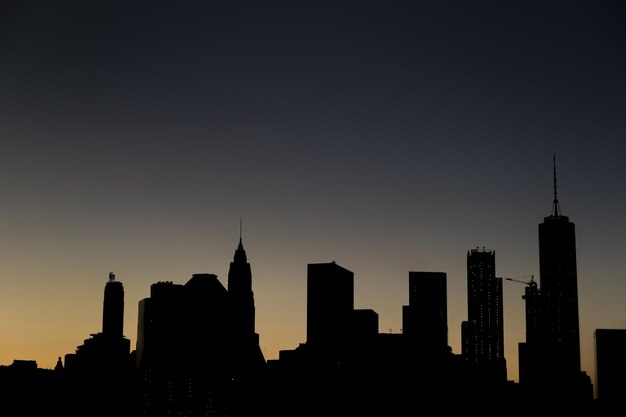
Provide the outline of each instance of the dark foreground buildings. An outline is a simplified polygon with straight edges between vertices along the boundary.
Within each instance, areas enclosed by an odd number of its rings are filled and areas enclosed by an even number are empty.
[[[626,407],[626,329],[596,329],[594,333],[594,357],[596,374],[595,385],[596,398],[603,408],[607,410],[624,410]]]
[[[265,360],[259,346],[259,337],[255,332],[254,301],[251,286],[251,272],[241,240],[230,268],[227,291],[214,274],[195,274],[183,285],[166,282],[155,283],[151,287],[150,297],[140,301],[137,343],[137,366],[141,373],[141,408],[143,415],[152,417],[169,416],[220,416],[243,415],[257,408],[262,386],[259,381],[265,366]]]
[[[404,333],[378,333],[378,314],[370,309],[354,309],[354,273],[334,262],[307,265],[307,340],[295,349],[281,351],[279,359],[268,362],[271,385],[282,395],[270,411],[273,415],[287,416],[300,415],[307,410],[312,415],[402,415],[408,411],[425,412],[434,408],[441,412],[455,412],[471,407],[470,399],[466,398],[464,362],[447,345],[446,273],[410,272],[409,306],[402,306]]]

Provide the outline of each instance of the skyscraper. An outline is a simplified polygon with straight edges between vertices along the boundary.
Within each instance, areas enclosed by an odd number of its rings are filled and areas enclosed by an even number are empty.
[[[123,336],[124,304],[124,290],[122,282],[115,280],[115,276],[111,271],[108,281],[105,285],[103,308],[102,332],[91,334],[91,338],[84,340],[84,344],[77,347],[75,353],[65,355],[65,368],[71,372],[79,372],[112,373],[122,370],[126,371],[130,362],[130,340]]]
[[[504,347],[503,305],[502,290],[502,279],[495,276],[495,251],[476,248],[469,251],[467,255],[467,276],[468,320],[462,323],[462,353],[477,381],[483,384],[489,384],[505,382],[507,377]]]
[[[536,342],[534,363],[536,374],[533,383],[540,393],[556,407],[563,408],[560,404],[568,404],[575,408],[583,402],[590,402],[593,398],[593,388],[590,377],[586,373],[581,371],[576,253],[575,226],[568,217],[561,214],[557,194],[557,182],[555,157],[553,157],[553,201],[551,214],[544,218],[544,222],[538,225],[539,247],[540,288],[539,292]]]
[[[97,404],[102,415],[131,416],[137,411],[135,399],[136,390],[134,369],[131,360],[130,340],[123,336],[124,304],[124,290],[122,282],[115,281],[115,275],[111,272],[105,285],[103,305],[102,332],[94,333],[81,345],[77,347],[75,353],[65,354],[65,367],[58,363],[56,368],[63,373],[67,392],[72,392],[75,400],[67,402],[67,409],[63,410],[64,415],[70,417],[84,415],[86,410]]]
[[[239,243],[230,266],[228,274],[228,291],[232,309],[233,328],[237,333],[246,334],[254,334],[255,330],[255,312],[254,297],[252,289],[252,277],[250,264],[248,263],[246,253],[243,247],[241,235]]]
[[[409,305],[402,308],[403,334],[418,340],[427,352],[447,352],[448,346],[447,300],[447,276],[445,272],[423,272],[409,271]]]
[[[115,276],[113,272],[109,272],[109,280],[105,286],[103,306],[103,319],[102,332],[103,334],[115,337],[123,337],[124,306],[124,291],[123,284],[120,282],[115,280]]]
[[[307,264],[307,343],[318,346],[341,345],[345,342],[350,330],[354,307],[354,273],[340,266],[334,262],[329,263]]]
[[[579,328],[575,227],[568,217],[561,214],[557,194],[556,163],[553,167],[553,202],[551,214],[544,218],[544,222],[539,224],[539,254],[541,305],[541,336],[538,342],[538,353],[544,377],[572,379],[578,377],[581,370]]]
[[[238,377],[259,371],[266,363],[259,344],[259,335],[255,331],[255,309],[254,296],[252,288],[252,278],[251,267],[242,243],[241,228],[239,243],[229,268],[228,277],[228,306],[230,313],[230,331],[234,353],[238,360],[233,363],[233,374]]]
[[[142,391],[142,413],[147,416],[158,417],[173,415],[204,415],[199,411],[211,407],[221,411],[227,407],[226,397],[222,394],[231,379],[231,365],[236,358],[232,356],[232,344],[228,334],[230,325],[227,304],[227,291],[214,274],[195,274],[183,285],[167,281],[154,283],[150,287],[150,297],[139,301],[137,344],[137,362],[143,376]]]

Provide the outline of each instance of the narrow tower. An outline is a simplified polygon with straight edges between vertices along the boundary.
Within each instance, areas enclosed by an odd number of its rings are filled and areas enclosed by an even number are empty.
[[[103,317],[102,334],[116,338],[123,338],[124,301],[124,291],[123,284],[120,282],[115,280],[115,276],[113,272],[109,272],[109,280],[105,286],[103,306]]]
[[[229,268],[228,277],[228,305],[231,340],[231,356],[236,359],[233,364],[233,371],[236,376],[252,375],[263,368],[267,364],[259,344],[259,335],[255,330],[255,314],[254,295],[252,289],[252,278],[251,269],[242,242],[242,222],[240,218],[240,230],[239,243]]]

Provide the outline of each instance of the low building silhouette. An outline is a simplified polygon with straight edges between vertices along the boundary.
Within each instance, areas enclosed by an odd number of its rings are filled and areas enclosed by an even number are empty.
[[[51,411],[60,409],[64,400],[62,389],[54,370],[39,368],[36,361],[32,360],[14,359],[10,365],[0,365],[0,414],[8,416],[17,415],[30,417],[47,415]]]
[[[594,333],[594,356],[596,380],[595,381],[595,396],[599,405],[604,409],[610,410],[626,408],[626,329],[596,329]]]

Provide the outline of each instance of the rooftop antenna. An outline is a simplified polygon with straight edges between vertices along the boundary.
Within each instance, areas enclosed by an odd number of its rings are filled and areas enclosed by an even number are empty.
[[[240,243],[242,240],[242,217],[240,217]]]
[[[556,161],[554,153],[553,155],[553,191],[554,195],[552,212],[552,216],[556,217],[560,217],[560,212],[558,200],[557,195],[557,184],[556,165]]]

